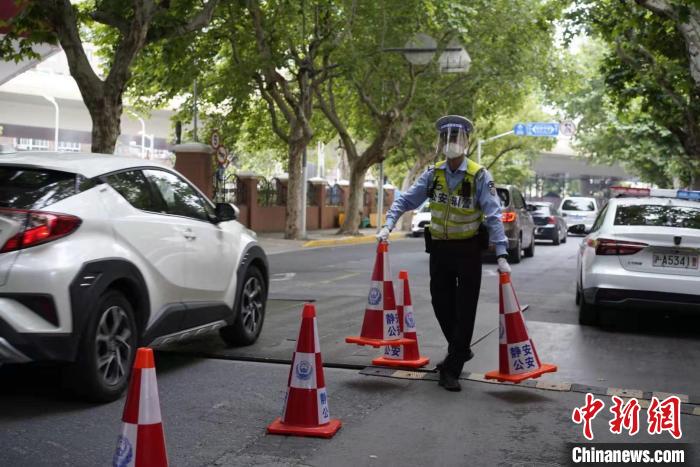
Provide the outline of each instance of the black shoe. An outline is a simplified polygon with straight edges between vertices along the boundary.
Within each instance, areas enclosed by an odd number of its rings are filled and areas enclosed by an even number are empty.
[[[441,369],[440,374],[439,385],[443,387],[449,391],[456,392],[461,391],[461,386],[459,382],[458,378],[451,374],[447,371],[442,371]]]
[[[442,369],[444,365],[444,360],[436,364],[435,370],[439,373]],[[467,362],[474,358],[474,353],[470,350],[469,349],[469,353],[464,361]]]

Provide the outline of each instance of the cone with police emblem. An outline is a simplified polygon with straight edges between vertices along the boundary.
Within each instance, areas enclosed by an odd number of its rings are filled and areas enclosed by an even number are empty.
[[[113,467],[168,467],[168,462],[161,416],[153,353],[150,348],[138,348],[135,360],[122,419],[123,427],[113,459]]]
[[[302,321],[296,350],[294,354],[288,380],[288,385],[282,417],[278,418],[267,427],[267,432],[273,434],[331,438],[341,427],[340,420],[330,418],[327,394],[324,377],[317,326],[315,308],[313,304],[306,303],[302,313]]]
[[[500,306],[499,315],[499,369],[486,373],[484,378],[516,383],[532,378],[537,378],[545,373],[557,371],[557,367],[551,364],[541,363],[533,343],[528,334],[520,306],[511,282],[510,274],[501,272],[499,282],[500,286],[499,301]]]
[[[368,303],[366,308],[360,336],[353,336],[345,338],[347,343],[377,347],[388,345],[401,345],[410,344],[411,340],[404,338],[401,333],[401,328],[394,293],[394,288],[390,269],[388,253],[388,242],[378,242],[376,257],[368,297]]]
[[[412,339],[411,343],[399,346],[384,346],[384,355],[371,361],[373,365],[417,368],[425,366],[429,363],[429,358],[421,356],[419,349],[416,328],[409,285],[408,271],[402,270],[399,275],[396,294],[398,315],[402,333],[405,338]]]

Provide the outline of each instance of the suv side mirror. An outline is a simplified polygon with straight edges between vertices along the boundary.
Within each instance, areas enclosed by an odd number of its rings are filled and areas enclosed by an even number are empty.
[[[526,207],[527,211],[532,212],[536,211],[537,210],[536,206],[531,204],[527,204]]]
[[[216,212],[217,222],[223,222],[235,220],[238,218],[239,212],[238,208],[233,205],[229,203],[216,203]]]
[[[578,224],[570,227],[569,230],[571,233],[578,234],[585,234],[586,232],[586,228],[584,224]]]

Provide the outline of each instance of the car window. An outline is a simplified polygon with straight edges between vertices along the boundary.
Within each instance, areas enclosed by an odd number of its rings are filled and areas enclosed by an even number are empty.
[[[107,183],[113,188],[135,208],[147,211],[156,212],[162,211],[164,207],[154,196],[150,185],[143,173],[139,169],[113,174],[106,177]]]
[[[525,207],[525,203],[523,198],[519,191],[515,189],[512,189],[513,199],[513,204],[516,209],[522,209]]]
[[[681,206],[655,205],[633,205],[629,206],[618,206],[615,216],[614,225],[657,226],[683,228],[700,229],[700,208]]]
[[[499,198],[501,202],[501,206],[504,207],[508,207],[510,203],[510,195],[507,189],[501,188],[497,188],[497,193]]]
[[[534,205],[535,209],[532,213],[533,215],[542,216],[549,216],[554,213],[550,213],[550,211],[553,211],[553,208],[550,208],[550,206],[544,205]]]
[[[598,214],[594,223],[592,227],[591,228],[591,232],[593,232],[599,230],[604,222],[604,221],[608,208],[607,204]]]
[[[5,207],[19,209],[41,209],[76,194],[77,182],[76,174],[50,170],[27,168],[11,166],[0,166],[0,207]]]
[[[215,211],[209,202],[205,201],[195,189],[187,182],[174,174],[160,170],[144,170],[145,176],[152,184],[155,189],[156,196],[160,197],[165,207],[165,212],[169,214],[188,217],[204,221],[208,221],[215,217]]]
[[[562,210],[573,211],[595,211],[595,204],[593,200],[582,200],[566,199],[563,203],[561,207]]]

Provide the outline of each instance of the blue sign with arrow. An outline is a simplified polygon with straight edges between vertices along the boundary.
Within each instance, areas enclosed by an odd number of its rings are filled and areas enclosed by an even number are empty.
[[[518,123],[514,125],[513,131],[516,136],[550,137],[557,137],[559,133],[559,123],[553,122],[529,122],[525,123]]]

